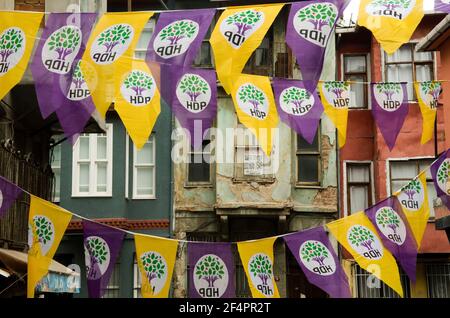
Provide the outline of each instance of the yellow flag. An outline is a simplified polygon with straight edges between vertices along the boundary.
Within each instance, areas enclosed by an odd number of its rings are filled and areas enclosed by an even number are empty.
[[[2,99],[14,86],[20,82],[27,67],[32,51],[38,30],[44,13],[18,12],[0,12],[0,99]]]
[[[371,273],[389,286],[403,298],[403,292],[397,263],[392,255],[383,245],[379,237],[375,228],[371,222],[363,212],[359,212],[326,224],[330,231],[341,245],[351,254],[360,267]]]
[[[115,84],[118,80],[117,77],[123,74],[131,68],[132,61],[136,44],[144,27],[153,13],[149,12],[127,12],[125,13],[107,13],[102,16],[91,34],[82,58],[81,67],[83,74],[93,73],[97,76],[89,76],[85,79],[91,94],[94,103],[100,115],[104,118],[107,111],[113,100],[116,95],[115,88]]]
[[[27,298],[34,298],[35,288],[37,284],[48,272],[49,267],[72,216],[73,215],[56,205],[40,198],[31,195],[28,226],[29,230],[29,242],[30,248],[28,254],[28,267],[27,290]]]
[[[318,85],[321,98],[325,113],[335,125],[338,131],[338,141],[339,147],[343,147],[345,145],[347,132],[348,110],[350,99],[350,86],[348,82],[336,81],[320,81]]]
[[[388,54],[392,54],[403,44],[408,42],[416,28],[424,16],[423,7],[423,0],[361,0],[360,4],[357,24],[365,27],[370,30],[381,46]]]
[[[434,130],[434,125],[436,117],[439,96],[441,91],[442,84],[438,81],[427,81],[423,82],[415,82],[414,85],[419,105],[422,115],[423,122],[422,125],[422,129],[421,144],[425,144],[433,138]]]
[[[426,171],[423,171],[417,178],[411,181],[399,191],[394,193],[398,198],[402,206],[403,211],[410,225],[419,249],[428,220],[430,212],[429,209],[428,193],[426,179]]]
[[[232,91],[232,97],[237,114],[240,122],[244,125],[256,136],[263,151],[269,156],[272,150],[272,129],[277,127],[279,119],[269,78],[262,76],[242,74],[234,80],[234,85]]]
[[[217,75],[226,93],[229,94],[232,88],[234,78],[240,74],[249,58],[255,49],[259,46],[268,30],[284,4],[271,4],[269,5],[264,5],[240,7],[231,7],[225,10],[221,15],[211,35],[210,41],[213,51]]]
[[[137,261],[141,275],[141,292],[143,298],[167,298],[169,293],[176,256],[178,244],[177,240],[168,239],[143,235],[137,235],[136,233],[134,237],[135,241],[136,253]]]
[[[276,237],[265,238],[265,239],[250,241],[238,242],[237,244],[238,250],[244,270],[247,276],[248,282],[253,298],[280,298],[279,293],[274,279],[273,266],[274,262],[273,249],[273,245],[276,239]]]
[[[133,60],[131,67],[127,72],[117,77],[116,88],[115,87],[116,95],[114,105],[130,136],[137,148],[141,149],[144,145],[152,131],[154,125],[160,113],[160,94],[150,70],[144,60]]]

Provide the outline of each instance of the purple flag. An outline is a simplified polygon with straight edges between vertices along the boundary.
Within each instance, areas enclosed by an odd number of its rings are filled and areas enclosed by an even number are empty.
[[[120,253],[125,233],[117,229],[90,221],[83,220],[84,244],[87,281],[89,298],[99,298],[103,296],[109,281],[117,259]]]
[[[344,3],[339,0],[315,0],[313,1],[304,1],[291,4],[291,7],[286,32],[286,42],[295,56],[301,72],[303,80],[311,80],[314,84],[315,88],[321,75],[326,47],[331,34],[335,28],[335,24],[342,12]]]
[[[408,113],[408,108],[406,83],[393,83],[388,82],[384,83],[371,83],[372,107],[372,114],[384,138],[384,139],[390,150],[394,148],[397,137],[402,127]]]
[[[436,191],[438,196],[447,207],[450,210],[450,148],[448,150],[441,154],[437,160],[432,164],[430,169],[433,179]]]
[[[189,266],[190,270],[189,277],[189,297],[194,298],[235,298],[234,268],[233,257],[230,243],[204,243],[190,242],[187,249]]]
[[[323,113],[323,106],[317,94],[314,83],[310,81],[303,81],[279,79],[274,79],[272,86],[274,90],[276,103],[279,116],[283,122],[284,122],[298,133],[301,134],[306,141],[311,144],[314,140],[322,113]]]
[[[6,179],[0,176],[0,218],[4,216],[9,208],[11,207],[14,202],[22,193],[22,189],[17,186]]]
[[[289,235],[283,237],[288,247],[296,259],[309,282],[325,291],[333,298],[352,298],[348,282],[348,278],[340,264],[336,254],[333,249],[329,240],[328,236],[323,227],[318,227]]]
[[[434,11],[439,12],[450,13],[450,0],[434,0]]]
[[[365,213],[376,228],[384,246],[390,251],[400,264],[412,282],[416,281],[416,274],[417,245],[407,220],[403,212],[399,201],[394,195],[384,200],[365,210]]]
[[[211,23],[213,17],[215,13],[215,9],[197,9],[195,10],[187,10],[171,12],[162,12],[159,17],[153,34],[148,47],[146,57],[146,61],[155,61],[160,63],[182,65],[187,66],[191,65],[194,60]]]
[[[31,70],[35,83],[37,97],[42,115],[44,119],[59,108],[65,105],[66,101],[65,97],[68,91],[72,76],[72,72],[77,60],[81,59],[83,53],[92,28],[96,18],[96,13],[51,13],[48,18],[31,65]]]
[[[165,89],[161,90],[163,98],[168,95],[166,102],[169,102],[175,115],[182,127],[186,128],[189,132],[192,146],[196,149],[201,147],[205,131],[210,128],[217,113],[217,97],[216,74],[214,70],[188,68],[190,67],[183,68],[175,66],[167,67],[163,68],[168,71],[162,76],[163,80],[162,86],[170,87],[169,94],[165,93]],[[168,79],[164,79],[168,74]]]

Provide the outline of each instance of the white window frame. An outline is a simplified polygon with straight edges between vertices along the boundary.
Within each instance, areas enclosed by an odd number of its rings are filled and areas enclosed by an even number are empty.
[[[340,56],[340,81],[344,81],[344,56],[355,55],[361,55],[359,56],[365,55],[366,57],[366,65],[367,71],[366,69],[367,77],[367,108],[363,107],[357,107],[349,108],[349,110],[357,110],[355,111],[362,110],[371,110],[372,108],[372,102],[370,84],[372,80],[371,67],[371,57],[370,53],[366,53],[362,52],[360,53],[354,52],[356,53],[345,52],[347,53],[341,53]],[[384,59],[383,62],[384,64]]]
[[[374,180],[374,176],[373,161],[367,160],[360,161],[354,160],[344,160],[343,165],[343,186],[344,192],[343,199],[344,213],[344,217],[349,216],[349,214],[347,201],[347,189],[348,185],[347,178],[347,164],[369,164],[370,166],[370,184],[371,188],[372,202],[376,202],[375,193]]]
[[[134,54],[134,58],[140,60],[145,60],[145,56],[144,59],[140,59],[137,55],[140,53],[144,53],[147,51],[149,43],[150,42],[154,32],[156,24],[156,20],[154,18],[150,18],[149,20],[144,27],[139,38],[135,48]],[[140,48],[138,45],[141,38],[146,31],[151,31],[149,39],[149,41],[145,43],[145,47]]]
[[[153,164],[139,164],[139,167],[153,167],[154,171],[153,176],[153,193],[151,194],[139,195],[137,192],[137,177],[136,179],[137,171],[137,165],[136,160],[138,151],[137,147],[133,144],[133,172],[132,179],[133,177],[132,194],[132,200],[152,199],[156,199],[156,142],[156,138],[154,133],[152,133],[146,143],[148,143],[150,139],[153,139],[152,143],[153,145]]]
[[[96,162],[101,160],[96,160],[97,150],[97,141],[96,134],[89,134],[89,160],[79,160],[79,147],[80,137],[76,142],[73,148],[72,167],[72,197],[112,197],[112,184],[113,158],[112,154],[113,136],[113,124],[109,123],[106,126],[107,147],[106,152],[107,171],[106,192],[97,192],[96,188],[97,184],[97,175]],[[79,162],[87,162],[90,164],[89,171],[89,192],[79,192]]]
[[[54,180],[53,189],[53,198],[52,202],[58,203],[60,202],[60,198],[61,192],[60,194],[61,188],[61,158],[62,152],[61,154],[62,148],[62,142],[60,142],[62,138],[57,136],[56,141],[57,145],[53,146],[51,154],[52,156],[50,164],[52,170],[54,174],[54,177],[53,182]],[[53,161],[54,157],[54,151],[58,146],[60,150],[59,153],[59,165],[55,165]],[[58,191],[60,196],[56,196],[56,187],[57,183],[56,181],[55,170],[59,170],[59,182],[60,182]]]

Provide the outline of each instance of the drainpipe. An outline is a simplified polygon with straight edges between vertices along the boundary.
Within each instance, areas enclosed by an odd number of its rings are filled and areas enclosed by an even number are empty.
[[[336,151],[336,161],[337,169],[336,167],[337,177],[337,216],[338,220],[340,218],[341,206],[341,187],[340,182],[341,178],[340,165],[339,146],[338,141],[338,134],[337,129],[335,129]],[[341,260],[342,252],[342,248],[340,244],[337,244],[338,248],[337,252],[338,260]]]

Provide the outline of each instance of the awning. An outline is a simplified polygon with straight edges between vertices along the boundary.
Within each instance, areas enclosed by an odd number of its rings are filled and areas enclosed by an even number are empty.
[[[38,284],[36,288],[37,293],[38,292],[76,293],[79,293],[80,285],[80,274],[65,266],[53,260],[52,261],[49,268],[49,272]],[[5,273],[13,273],[20,277],[27,273],[28,254],[19,251],[0,248],[0,262],[3,263],[6,268],[1,270]],[[6,274],[2,276],[8,275]]]

